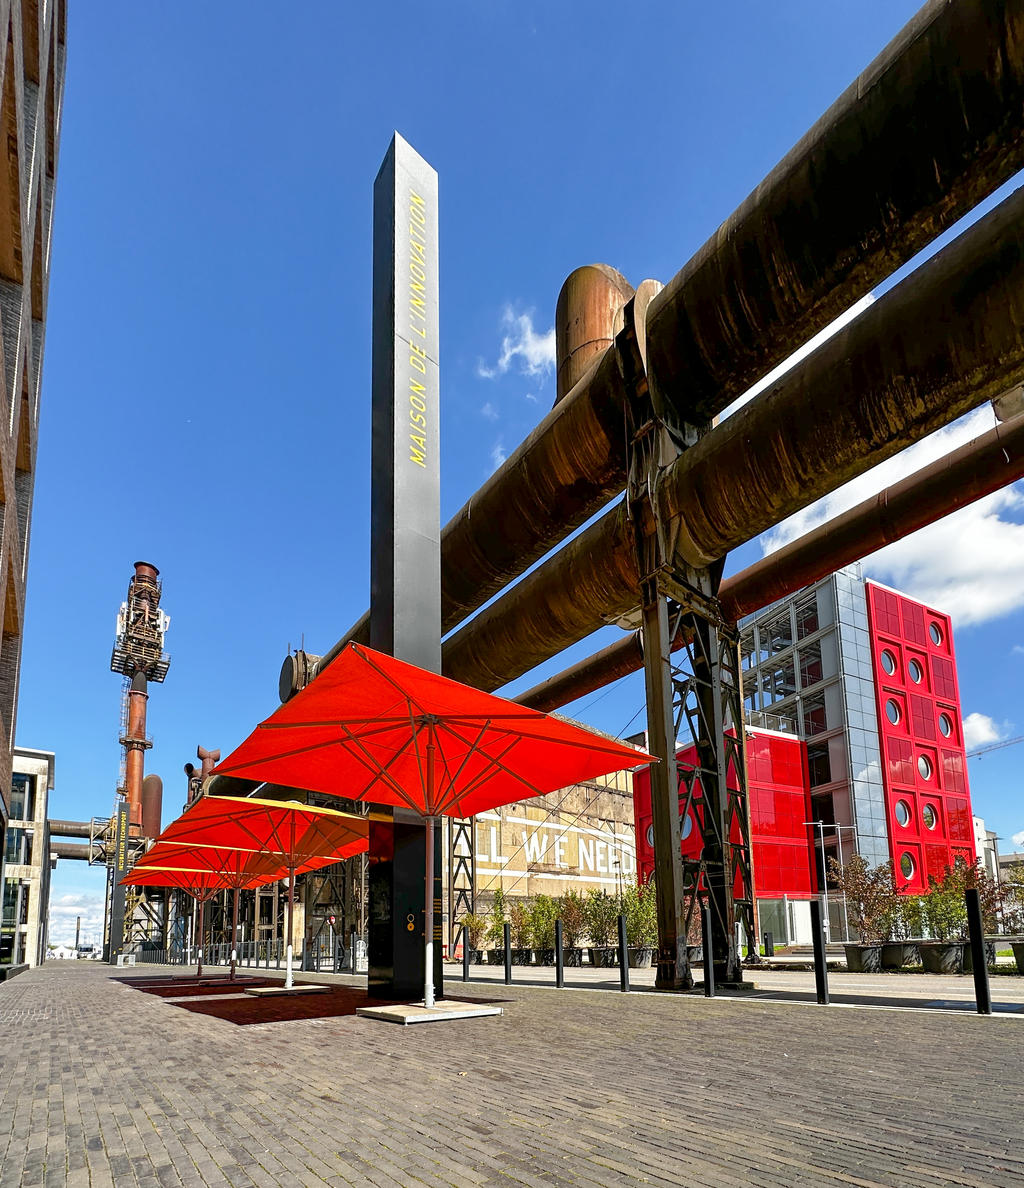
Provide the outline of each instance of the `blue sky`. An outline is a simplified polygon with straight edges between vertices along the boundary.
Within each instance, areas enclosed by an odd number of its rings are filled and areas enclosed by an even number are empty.
[[[443,516],[447,519],[553,402],[550,331],[557,290],[573,267],[603,260],[637,283],[647,276],[668,280],[912,14],[917,4],[890,0],[762,5],[453,2],[440,5],[137,4],[109,2],[72,5],[17,741],[58,753],[52,816],[109,814],[117,775],[119,679],[108,671],[115,618],[136,558],[161,567],[173,665],[165,685],[151,690],[148,768],[165,778],[165,820],[184,800],[183,767],[200,744],[228,749],[276,705],[277,672],[289,642],[324,651],[368,606],[371,182],[396,127],[440,172]],[[877,576],[955,611],[964,711],[997,736],[1024,733],[1020,686],[1024,565],[1019,492],[983,507],[972,522],[876,562]],[[976,808],[1003,837],[1024,829],[1016,772],[1024,751],[1011,748],[970,764]],[[638,675],[568,711],[613,732],[638,719],[643,687]],[[54,902],[70,913],[101,893],[100,873],[61,862],[54,880]],[[731,558],[735,570],[761,553],[755,541]],[[576,649],[581,656],[616,635],[612,629]],[[1005,566],[996,582],[984,578],[993,558]]]

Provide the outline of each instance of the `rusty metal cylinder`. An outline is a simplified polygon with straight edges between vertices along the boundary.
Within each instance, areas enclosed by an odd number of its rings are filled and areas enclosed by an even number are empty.
[[[143,781],[141,802],[142,814],[142,835],[146,838],[156,838],[161,831],[162,807],[162,795],[163,789],[161,776],[154,774],[146,775]]]
[[[134,563],[135,577],[137,581],[153,584],[157,582],[159,575],[159,569],[150,563],[142,561],[137,561]]]
[[[127,733],[122,741],[125,748],[125,788],[129,814],[129,825],[136,834],[142,829],[142,793],[145,750],[147,746],[146,731],[147,703],[148,697],[145,673],[139,672],[133,678],[128,697]]]
[[[622,310],[634,291],[628,281],[616,270],[604,264],[594,264],[575,269],[564,282],[557,299],[555,318],[556,370],[556,404],[563,399],[587,371],[596,358],[611,346],[623,323]]]

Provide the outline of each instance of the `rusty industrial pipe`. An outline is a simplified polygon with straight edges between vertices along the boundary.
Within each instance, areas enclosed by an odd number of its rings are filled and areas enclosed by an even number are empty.
[[[704,565],[1024,378],[1024,190],[1018,190],[785,376],[697,442],[662,473],[654,495],[665,539],[686,563]],[[447,640],[443,650],[443,671],[459,680],[492,691],[637,606],[639,580],[625,507],[620,503]]]
[[[981,436],[771,554],[721,583],[720,600],[725,616],[734,621],[791,594],[834,571],[916,531],[1024,477],[1024,416],[1019,416]],[[519,703],[547,713],[636,671],[643,667],[643,643],[638,630],[512,699]],[[676,649],[686,642],[680,634],[673,643]]]
[[[146,716],[148,696],[146,674],[140,669],[133,677],[128,695],[127,731],[122,741],[125,751],[125,789],[129,818],[129,825],[133,836],[140,836],[142,829],[142,800],[144,757],[148,744],[146,736]]]
[[[934,0],[923,8],[652,302],[647,324],[654,396],[676,416],[706,421],[934,239],[1024,165],[1024,0],[960,0],[955,4]],[[625,456],[611,423],[620,424],[625,397],[613,351],[609,349],[441,533],[443,630],[451,630],[625,486]],[[367,614],[319,662],[320,671],[350,639],[368,643]],[[282,674],[282,693],[296,689],[290,657]],[[511,518],[514,532],[507,548],[501,540]]]
[[[652,302],[647,325],[652,396],[687,422],[706,422],[1024,166],[1024,4],[1017,0],[931,0],[907,24]]]

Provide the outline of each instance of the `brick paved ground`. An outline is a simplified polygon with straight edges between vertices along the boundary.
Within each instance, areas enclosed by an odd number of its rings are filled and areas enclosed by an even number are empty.
[[[0,985],[0,1185],[342,1185],[616,1185],[632,1183],[738,1185],[1009,1185],[1024,1182],[1021,1076],[1024,1024],[1019,1018],[838,1009],[639,994],[470,985],[465,995],[506,999],[504,1017],[404,1029],[347,1015],[244,1026],[185,1008],[163,995],[140,992],[97,963],[55,963]]]

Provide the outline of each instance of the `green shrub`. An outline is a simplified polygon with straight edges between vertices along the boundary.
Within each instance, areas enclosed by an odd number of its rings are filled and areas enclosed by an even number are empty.
[[[531,928],[531,907],[528,899],[514,899],[509,906],[508,915],[510,926],[511,945],[513,949],[523,949],[530,948]]]
[[[555,925],[557,917],[557,903],[552,897],[542,894],[538,894],[533,901],[530,910],[530,930],[533,948],[540,950],[549,950],[555,947]]]
[[[467,913],[462,919],[461,923],[465,931],[465,936],[470,949],[479,949],[485,934],[489,935],[490,922],[487,917],[471,913]]]
[[[562,895],[558,901],[558,913],[562,923],[564,948],[570,949],[577,948],[586,933],[586,903],[581,893],[574,889]]]
[[[588,892],[586,903],[586,925],[592,946],[596,948],[604,948],[612,945],[617,923],[617,917],[620,913],[620,902],[617,896],[613,896],[604,891],[592,889]]]
[[[641,886],[634,883],[627,884],[623,896],[623,912],[625,916],[627,944],[634,947],[654,947],[657,943],[658,932],[657,925],[657,908],[655,887],[653,877],[648,883]]]
[[[490,923],[487,933],[487,939],[493,943],[496,948],[504,948],[504,925],[506,917],[506,903],[503,891],[499,888],[495,891],[490,913]]]

